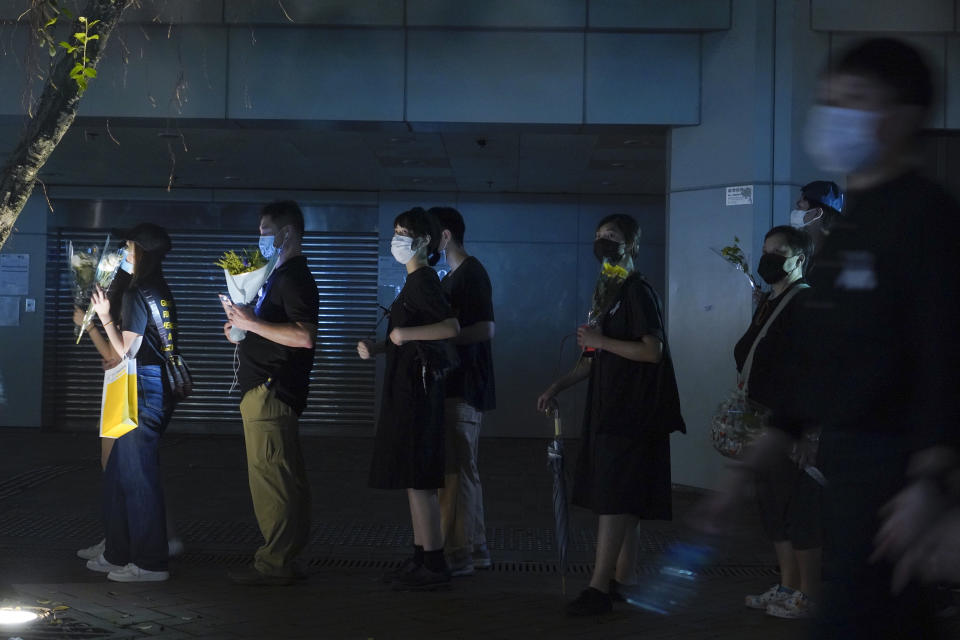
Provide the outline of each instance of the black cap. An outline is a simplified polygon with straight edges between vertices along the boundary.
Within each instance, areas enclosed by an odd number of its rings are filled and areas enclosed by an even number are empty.
[[[147,251],[159,253],[162,256],[166,255],[172,248],[172,242],[166,230],[159,226],[151,223],[141,223],[130,229],[118,232],[119,238],[133,242]]]

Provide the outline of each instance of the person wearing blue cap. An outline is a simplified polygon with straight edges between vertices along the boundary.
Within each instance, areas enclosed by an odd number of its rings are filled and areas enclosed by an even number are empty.
[[[842,215],[845,197],[838,185],[834,182],[821,180],[808,183],[801,188],[801,194],[790,214],[790,225],[796,228],[801,228],[808,232],[813,238],[815,247],[819,247],[826,236]]]

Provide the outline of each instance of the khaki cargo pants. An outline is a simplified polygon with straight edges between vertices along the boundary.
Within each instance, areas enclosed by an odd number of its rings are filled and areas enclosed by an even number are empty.
[[[273,391],[262,385],[248,391],[243,397],[240,406],[245,438],[249,485],[255,513],[265,543],[255,553],[254,566],[262,574],[289,577],[293,575],[292,561],[309,541],[311,500],[309,486],[299,440],[299,419],[293,408],[278,399]]]
[[[439,491],[441,514],[441,525],[444,537],[444,548],[446,555],[471,553],[476,546],[486,544],[486,536],[482,489],[477,462],[478,445],[483,414],[459,399],[447,399],[444,408],[446,458],[445,487]]]

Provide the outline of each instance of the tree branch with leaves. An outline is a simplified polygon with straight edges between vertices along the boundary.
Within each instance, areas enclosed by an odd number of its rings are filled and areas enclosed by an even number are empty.
[[[38,174],[75,119],[81,98],[96,75],[96,69],[102,57],[110,35],[118,24],[124,11],[135,0],[89,0],[81,15],[73,17],[52,0],[34,0],[29,11],[40,11],[41,23],[38,33],[52,57],[60,56],[52,65],[47,75],[42,93],[36,104],[23,136],[0,174],[0,250],[5,245],[22,210],[34,189]],[[70,37],[55,44],[50,30],[55,28],[61,17],[71,18]]]

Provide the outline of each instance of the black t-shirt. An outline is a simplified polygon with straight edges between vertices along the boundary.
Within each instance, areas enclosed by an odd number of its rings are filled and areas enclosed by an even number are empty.
[[[938,185],[912,172],[869,190],[848,194],[848,210],[827,237],[807,278],[813,288],[802,304],[801,334],[794,357],[798,364],[795,384],[772,419],[776,425],[795,433],[807,425],[852,432],[871,432],[905,436],[917,446],[956,440],[960,416],[958,372],[960,365],[960,305],[957,300],[960,293],[960,238],[955,231],[960,215],[960,205]]]
[[[465,402],[479,411],[488,411],[494,409],[496,404],[491,340],[456,346],[461,365],[447,376],[446,397],[463,398]],[[494,322],[494,313],[492,299],[492,286],[486,270],[476,258],[469,256],[457,268],[446,275],[441,283],[462,329],[479,322]]]
[[[810,289],[802,289],[796,293],[774,320],[756,349],[747,386],[749,398],[768,408],[777,402],[777,397],[795,376],[794,365],[789,359],[794,349],[793,343],[797,338],[796,331],[797,323],[802,321],[797,312]],[[737,370],[742,373],[747,356],[758,335],[770,316],[779,306],[786,295],[803,281],[793,282],[779,297],[771,298],[768,294],[758,307],[747,331],[735,345],[734,352]]]
[[[144,336],[136,356],[138,366],[155,365],[162,365],[165,360],[163,345],[155,320],[143,293],[151,294],[161,307],[160,312],[169,311],[170,317],[164,320],[172,323],[174,344],[176,346],[176,309],[170,290],[163,276],[159,276],[140,282],[124,292],[121,313],[123,331],[128,331]]]
[[[239,365],[238,380],[243,394],[264,383],[274,389],[278,398],[292,407],[299,415],[305,409],[310,380],[309,375],[313,365],[315,348],[293,348],[273,342],[252,332],[248,332],[239,347]],[[254,306],[254,311],[259,318],[272,323],[288,323],[301,322],[316,325],[319,311],[319,298],[317,286],[304,256],[296,256],[276,268],[264,284]]]

